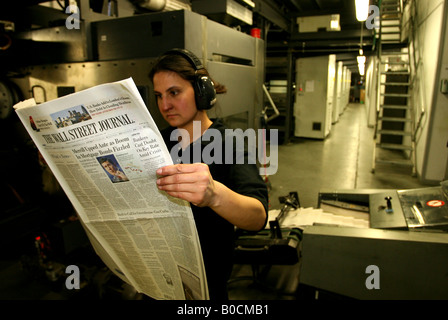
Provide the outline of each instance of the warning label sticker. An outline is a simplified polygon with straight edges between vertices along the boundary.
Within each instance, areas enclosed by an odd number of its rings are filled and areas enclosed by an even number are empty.
[[[429,207],[440,207],[445,205],[445,202],[441,200],[431,200],[426,203]]]

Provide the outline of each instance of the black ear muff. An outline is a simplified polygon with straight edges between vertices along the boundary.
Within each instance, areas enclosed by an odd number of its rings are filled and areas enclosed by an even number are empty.
[[[203,110],[207,110],[213,107],[216,101],[216,93],[213,81],[209,77],[205,76],[198,76],[195,82],[195,95],[196,105],[198,109]]]
[[[213,81],[207,76],[198,74],[197,71],[204,68],[200,60],[191,52],[185,49],[176,48],[168,51],[164,54],[177,54],[182,56],[189,61],[194,68],[196,72],[196,78],[194,79],[193,86],[195,93],[196,107],[200,110],[207,110],[212,108],[216,101],[216,92]]]

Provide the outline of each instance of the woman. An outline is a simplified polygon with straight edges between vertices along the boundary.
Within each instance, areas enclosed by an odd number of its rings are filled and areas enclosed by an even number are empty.
[[[178,159],[173,159],[175,164],[158,169],[157,173],[160,177],[157,181],[158,188],[173,196],[190,202],[200,240],[210,295],[210,299],[227,299],[226,284],[232,270],[232,256],[234,248],[234,226],[244,230],[257,231],[265,227],[267,219],[267,189],[255,165],[243,164],[227,164],[223,161],[209,164],[188,162],[182,157],[183,163]],[[198,89],[198,81],[209,81],[217,93],[224,93],[226,88],[211,81],[207,72],[191,52],[184,51],[171,51],[159,58],[150,74],[153,84],[159,110],[170,126],[161,132],[169,151],[179,145],[179,141],[170,141],[171,133],[176,129],[182,129],[188,133],[189,141],[182,141],[182,152],[188,152],[193,149],[194,140],[193,129],[194,123],[199,125],[201,136],[209,129],[219,130],[224,141],[224,126],[220,120],[212,121],[207,114],[208,104],[213,104],[213,96],[208,100],[205,107]],[[200,140],[202,150],[208,143]]]

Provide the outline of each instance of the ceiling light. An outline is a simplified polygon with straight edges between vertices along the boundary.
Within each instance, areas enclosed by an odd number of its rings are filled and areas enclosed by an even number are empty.
[[[330,30],[335,31],[339,31],[341,30],[340,25],[340,15],[338,14],[333,14],[332,16],[331,14],[330,26]]]
[[[331,30],[335,30],[339,29],[339,21],[331,20],[330,23],[330,28]]]
[[[366,57],[364,56],[357,56],[357,60],[358,64],[365,64],[366,60]]]
[[[361,56],[357,56],[358,67],[360,75],[363,76],[364,76],[365,72],[365,68],[366,58],[364,55],[359,55]]]
[[[368,16],[369,2],[369,0],[355,0],[356,12],[356,17],[358,21],[366,21]]]
[[[360,75],[363,76],[365,75],[365,65],[363,64],[358,64],[358,67]]]

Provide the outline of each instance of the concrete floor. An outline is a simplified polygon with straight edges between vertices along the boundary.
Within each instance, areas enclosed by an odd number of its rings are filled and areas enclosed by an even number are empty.
[[[337,190],[346,189],[400,189],[428,187],[416,178],[408,167],[403,167],[391,165],[378,165],[374,174],[371,173],[373,152],[373,128],[367,127],[366,111],[365,104],[349,104],[337,123],[333,125],[329,136],[324,140],[319,140],[300,138],[294,138],[287,144],[279,146],[278,153],[278,172],[269,178],[272,188],[270,195],[271,209],[279,208],[278,196],[286,195],[291,191],[297,191],[299,196],[302,207],[317,207],[318,192],[323,189],[333,189]]]
[[[366,189],[408,189],[429,187],[412,176],[411,168],[392,165],[377,165],[375,173],[371,172],[373,152],[373,129],[367,126],[365,104],[349,104],[337,123],[333,125],[330,135],[324,140],[294,138],[289,143],[279,146],[278,153],[278,170],[276,174],[268,178],[271,185],[270,198],[271,209],[281,209],[278,196],[286,196],[292,191],[298,191],[301,207],[318,207],[318,195],[321,190]],[[252,275],[251,267],[246,265],[236,265],[232,276],[234,280],[229,284],[229,291],[230,299],[238,300],[243,299],[283,299],[287,300],[300,298],[293,292],[297,285],[297,279],[299,272],[299,266],[273,266],[261,283],[255,283],[251,280],[238,280]]]

